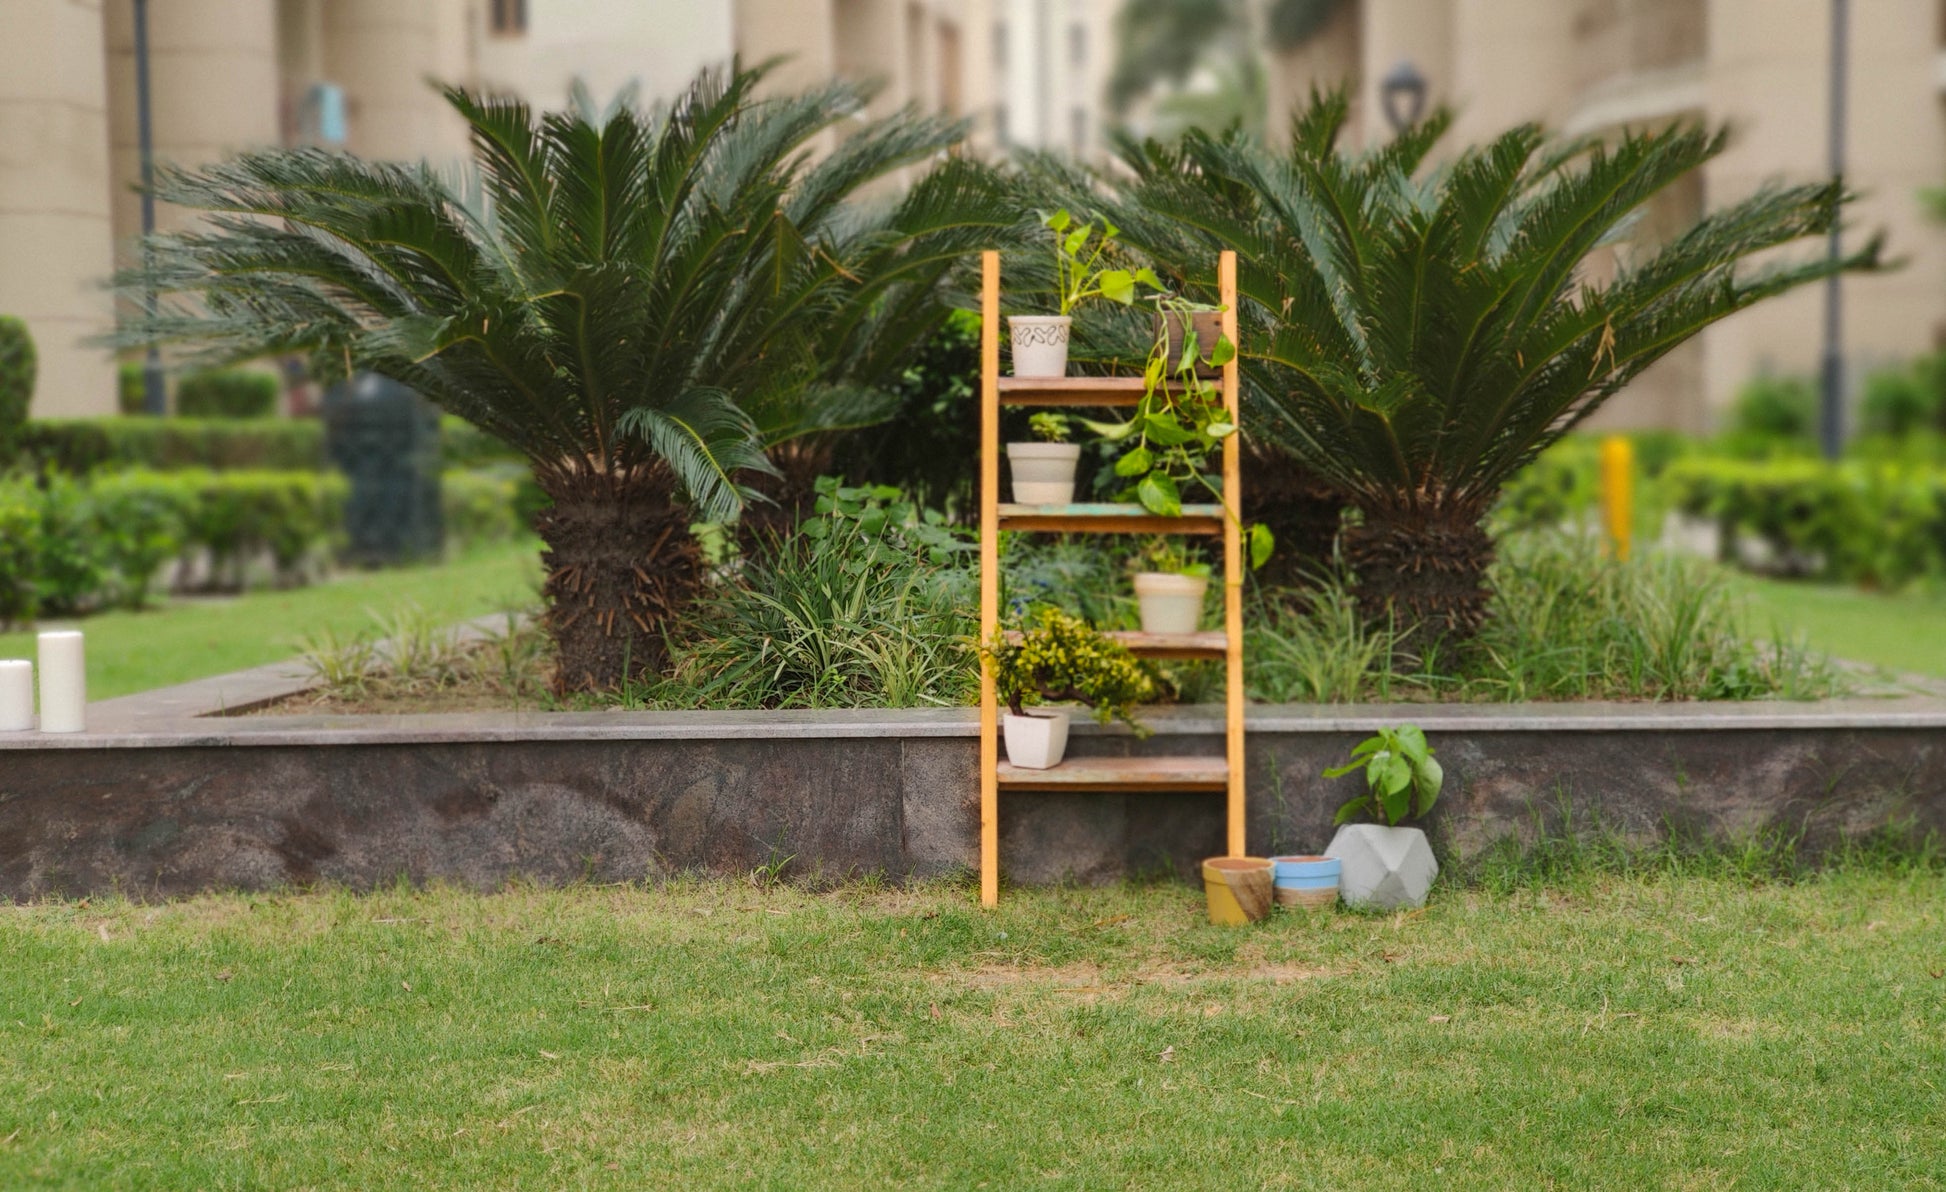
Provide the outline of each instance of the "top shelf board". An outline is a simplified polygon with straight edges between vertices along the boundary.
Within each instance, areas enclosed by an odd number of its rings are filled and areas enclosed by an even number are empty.
[[[1002,405],[1029,406],[1133,406],[1139,403],[1145,388],[1143,377],[1004,377],[998,378],[998,394]]]

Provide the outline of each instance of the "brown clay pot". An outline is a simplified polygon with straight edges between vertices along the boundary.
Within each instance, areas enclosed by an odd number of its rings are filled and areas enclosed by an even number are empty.
[[[1188,317],[1196,333],[1199,362],[1196,369],[1196,376],[1213,379],[1221,375],[1221,369],[1200,362],[1207,358],[1222,332],[1222,313],[1215,311],[1189,312]],[[1167,352],[1166,367],[1172,375],[1179,367],[1183,342],[1182,327],[1184,316],[1181,312],[1166,312],[1157,313],[1158,335],[1167,330]]]

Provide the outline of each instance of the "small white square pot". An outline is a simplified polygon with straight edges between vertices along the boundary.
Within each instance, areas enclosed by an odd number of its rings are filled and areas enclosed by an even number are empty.
[[[1077,469],[1081,449],[1079,444],[1038,442],[1008,443],[1006,449],[1012,477],[1012,489],[1015,502],[1027,505],[1063,505],[1072,503]]]
[[[1061,377],[1066,375],[1071,319],[1065,316],[1010,316],[1009,321],[1012,371],[1015,377]]]
[[[1003,713],[1003,737],[1008,761],[1015,767],[1029,769],[1047,769],[1059,764],[1064,755],[1070,727],[1070,714],[1059,709],[1024,715]]]
[[[1140,572],[1133,579],[1138,602],[1142,632],[1150,634],[1189,634],[1199,630],[1203,603],[1209,581],[1207,577],[1155,572]]]
[[[1424,832],[1416,828],[1365,824],[1348,824],[1340,826],[1323,855],[1341,861],[1340,890],[1346,905],[1384,909],[1423,905],[1439,869]]]

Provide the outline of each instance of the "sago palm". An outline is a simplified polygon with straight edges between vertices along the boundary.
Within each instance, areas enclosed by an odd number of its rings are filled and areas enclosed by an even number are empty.
[[[314,150],[273,150],[160,176],[159,198],[209,213],[202,230],[157,237],[150,247],[151,267],[124,280],[170,296],[129,338],[185,342],[216,358],[303,351],[326,377],[364,370],[393,377],[525,453],[552,504],[535,526],[545,544],[547,617],[564,689],[607,689],[664,663],[665,622],[691,599],[703,571],[690,523],[734,518],[751,497],[750,481],[771,471],[765,452],[796,437],[874,421],[888,404],[877,391],[946,312],[936,293],[954,263],[1014,217],[981,167],[954,158],[893,199],[859,200],[860,188],[943,154],[962,134],[955,122],[909,114],[857,123],[868,90],[844,83],[777,99],[757,96],[761,71],[705,72],[673,103],[644,111],[631,103],[538,115],[524,103],[449,90],[446,98],[470,126],[473,172],[453,182],[424,166],[385,164]],[[837,147],[818,157],[817,138],[836,129]]]
[[[1161,266],[1207,259],[1217,247],[1238,250],[1247,426],[1339,491],[1361,515],[1343,541],[1367,614],[1392,615],[1427,637],[1471,635],[1485,614],[1492,543],[1481,523],[1505,480],[1655,362],[1715,321],[1837,269],[1873,268],[1879,255],[1876,239],[1843,261],[1781,259],[1772,251],[1830,230],[1847,198],[1840,182],[1770,187],[1721,206],[1660,247],[1625,246],[1604,262],[1650,199],[1724,150],[1724,134],[1689,125],[1553,145],[1537,125],[1519,126],[1432,169],[1426,161],[1450,120],[1443,112],[1368,155],[1340,151],[1347,101],[1342,94],[1314,98],[1297,117],[1288,147],[1276,153],[1238,134],[1125,147],[1130,175],[1113,207],[1125,239]],[[1177,277],[1186,289],[1207,294],[1207,274]]]

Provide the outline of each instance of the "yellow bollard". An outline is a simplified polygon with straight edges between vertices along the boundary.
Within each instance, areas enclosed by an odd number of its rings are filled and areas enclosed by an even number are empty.
[[[1630,558],[1633,524],[1633,450],[1631,441],[1619,435],[1606,437],[1601,444],[1600,461],[1602,500],[1605,527],[1616,558],[1625,562]]]

